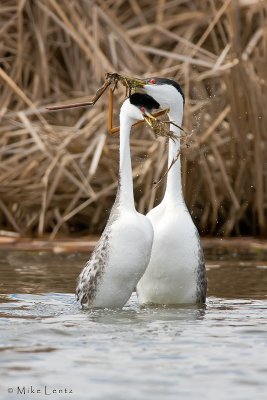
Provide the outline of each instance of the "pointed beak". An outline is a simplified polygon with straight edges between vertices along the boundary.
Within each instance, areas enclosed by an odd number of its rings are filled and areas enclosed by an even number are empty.
[[[151,128],[152,128],[153,124],[153,121],[157,120],[156,119],[153,115],[146,110],[142,113],[143,115],[143,117],[144,119]]]

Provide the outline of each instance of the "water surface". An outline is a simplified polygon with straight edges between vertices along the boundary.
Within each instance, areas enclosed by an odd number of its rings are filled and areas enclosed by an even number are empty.
[[[186,399],[236,399],[241,400],[266,399],[267,387],[267,261],[239,262],[222,261],[208,263],[209,297],[205,307],[153,308],[139,309],[135,293],[122,311],[101,310],[85,311],[80,309],[74,298],[75,281],[85,260],[86,255],[56,255],[44,253],[16,252],[0,252],[0,400],[27,399],[119,400]]]

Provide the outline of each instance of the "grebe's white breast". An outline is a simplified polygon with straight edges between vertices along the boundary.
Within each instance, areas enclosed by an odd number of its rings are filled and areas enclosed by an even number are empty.
[[[152,223],[154,231],[154,238],[150,261],[145,273],[137,285],[138,300],[140,305],[148,304],[169,305],[202,303],[205,302],[206,290],[206,283],[203,252],[201,247],[197,230],[185,205],[183,206],[170,206],[162,203],[147,214],[147,217]]]
[[[82,305],[91,308],[121,308],[127,302],[138,282],[142,276],[149,262],[151,252],[153,237],[153,231],[152,224],[142,215],[135,211],[123,210],[114,206],[114,208],[109,221],[94,252],[79,277],[77,288],[77,298]]]

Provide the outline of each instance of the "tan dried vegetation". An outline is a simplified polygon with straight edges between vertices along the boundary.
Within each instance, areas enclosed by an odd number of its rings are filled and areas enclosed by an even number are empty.
[[[107,94],[93,107],[51,113],[44,110],[47,105],[89,100],[103,82],[105,73],[114,71],[141,77],[158,76],[175,78],[185,90],[186,102],[183,128],[192,134],[189,147],[183,150],[182,159],[185,198],[201,232],[213,234],[266,234],[267,192],[267,111],[267,11],[266,0],[206,0],[200,1],[182,0],[94,0],[2,0],[0,7],[0,228],[2,233],[15,232],[21,235],[65,234],[99,232],[105,224],[117,188],[118,154],[118,137],[107,136]],[[167,147],[164,139],[155,140],[152,133],[139,127],[132,134],[132,158],[137,209],[144,213],[161,199],[164,183],[154,190],[154,182],[159,180],[166,168]],[[117,97],[117,108],[123,99],[124,91],[120,90]]]

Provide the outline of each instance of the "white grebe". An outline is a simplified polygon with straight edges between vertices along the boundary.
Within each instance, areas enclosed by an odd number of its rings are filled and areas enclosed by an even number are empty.
[[[120,157],[119,180],[117,195],[106,227],[90,259],[79,276],[76,292],[78,301],[84,306],[91,308],[118,308],[123,307],[130,297],[137,283],[145,271],[150,259],[153,237],[153,229],[150,220],[136,211],[134,203],[132,175],[131,161],[129,140],[131,128],[135,121],[144,119],[140,109],[150,112],[155,108],[159,108],[159,104],[147,94],[136,93],[124,102],[120,111]]]
[[[177,162],[173,165],[168,174],[165,194],[161,203],[147,214],[147,218],[151,221],[154,231],[154,239],[150,261],[145,273],[137,285],[137,294],[140,305],[150,304],[167,305],[205,303],[207,287],[204,258],[198,232],[192,220],[184,201],[182,189],[180,155]],[[183,116],[184,96],[180,87],[176,82],[169,79],[157,78],[150,78],[144,88],[162,107],[170,108],[169,116],[170,120],[181,126]],[[180,150],[180,140],[174,142],[169,138],[169,149],[168,162],[169,166]],[[180,132],[179,128],[170,126],[172,130],[179,136]]]

